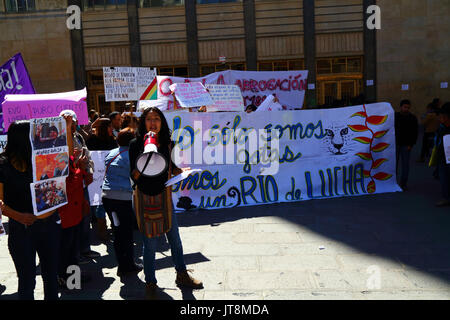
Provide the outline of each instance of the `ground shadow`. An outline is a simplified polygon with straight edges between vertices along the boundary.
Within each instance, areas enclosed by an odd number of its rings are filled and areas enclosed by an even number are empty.
[[[399,262],[444,280],[450,283],[450,207],[439,208],[434,205],[442,197],[439,181],[432,177],[434,169],[428,167],[426,163],[416,163],[420,146],[416,146],[411,158],[411,166],[408,192],[400,192],[284,203],[213,210],[193,210],[177,214],[180,227],[203,225],[217,226],[223,223],[256,217],[275,216],[303,227],[305,229],[352,247],[361,252],[372,254]]]

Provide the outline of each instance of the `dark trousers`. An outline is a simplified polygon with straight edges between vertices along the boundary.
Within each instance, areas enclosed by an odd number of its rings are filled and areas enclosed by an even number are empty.
[[[60,277],[66,279],[68,275],[67,272],[67,268],[71,265],[78,265],[79,259],[78,261],[80,246],[80,236],[81,224],[68,228],[62,229],[61,234],[60,256],[59,265],[59,269],[58,273]]]
[[[111,222],[114,236],[114,247],[119,270],[126,270],[134,264],[133,239],[134,213],[132,206],[132,201],[116,200],[114,199],[102,198],[103,205]],[[116,227],[112,212],[115,212],[119,225]]]
[[[18,295],[20,300],[34,300],[34,292],[36,281],[36,253],[38,254],[40,263],[44,287],[44,300],[58,300],[58,285],[57,280],[60,234],[61,226],[56,223],[59,219],[59,215],[56,213],[45,219],[38,219],[30,226],[26,227],[22,224],[12,219],[9,219],[9,226],[8,247],[15,266],[19,283],[18,286]]]
[[[435,135],[436,134],[432,132],[426,133],[428,132],[424,132],[423,136],[421,153],[420,158],[423,159],[430,156],[430,151],[433,146],[433,139]]]
[[[410,149],[409,151],[407,146],[397,146],[396,151],[396,160],[397,166],[396,164],[397,175],[398,173],[399,160],[401,161],[402,173],[401,171],[400,182],[400,186],[406,186],[408,179],[410,163],[410,157],[411,151]]]

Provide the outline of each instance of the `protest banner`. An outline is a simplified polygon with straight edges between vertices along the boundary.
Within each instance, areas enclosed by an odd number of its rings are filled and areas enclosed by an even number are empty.
[[[103,67],[103,72],[105,95],[105,102],[116,101],[136,101],[141,100],[156,99],[157,97],[156,69],[133,67]]]
[[[302,108],[304,100],[305,91],[307,87],[307,79],[308,71],[245,71],[229,70],[210,74],[204,77],[194,78],[188,78],[164,76],[157,76],[158,88],[158,96],[159,104],[162,105],[161,110],[173,110],[173,99],[169,85],[176,83],[200,82],[204,85],[209,84],[236,85],[240,88],[245,107],[251,104],[259,106],[268,95],[272,94],[276,95],[281,105],[286,109]]]
[[[208,90],[215,104],[207,107],[207,111],[212,112],[219,111],[240,112],[244,111],[244,107],[243,98],[240,90],[238,86],[232,85],[226,85],[209,84],[205,85]]]
[[[191,198],[193,205],[203,209],[229,208],[239,206],[286,202],[401,191],[396,182],[394,112],[389,102],[323,110],[273,111],[269,114],[262,112],[249,114],[242,112],[212,113],[185,113],[169,112],[165,114],[175,142],[174,155],[178,152],[182,153],[179,157],[186,162],[176,165],[183,167],[199,168],[203,171],[192,174],[186,179],[172,186],[174,203],[176,210],[183,206],[178,201],[183,197]],[[271,130],[270,139],[262,137],[260,129]],[[278,139],[278,146],[274,149],[274,143]],[[256,140],[256,146],[250,144]],[[271,137],[276,134],[276,139]]]
[[[30,119],[30,139],[32,150],[33,182],[61,176],[68,176],[69,172],[69,158],[67,140],[66,120],[62,117],[53,117],[49,118]]]
[[[2,104],[4,116],[5,133],[6,132],[10,124],[17,120],[25,120],[37,118],[58,117],[61,111],[68,109],[73,110],[77,116],[78,124],[84,125],[89,123],[88,113],[86,101],[86,88],[81,90],[61,93],[25,95],[24,94],[6,95]]]
[[[39,216],[63,206],[68,203],[67,196],[66,188],[65,177],[59,177],[55,178],[37,182],[38,183],[31,183],[30,186],[32,197],[34,215]]]
[[[105,159],[109,152],[110,151],[90,151],[91,159],[94,163],[93,181],[88,187],[89,196],[90,200],[90,205],[93,206],[101,205],[102,203],[101,197],[102,191],[102,184],[104,179],[105,173]]]
[[[204,86],[199,82],[193,82],[189,83],[180,83],[171,85],[170,89],[174,92],[177,103],[183,108],[190,108],[204,106],[213,105],[214,103],[210,95]]]
[[[24,62],[22,57],[20,53],[17,53],[4,64],[0,68],[0,134],[3,134],[4,125],[3,122],[3,113],[1,105],[4,99],[5,95],[10,94],[34,94],[35,92],[33,85],[29,76]]]

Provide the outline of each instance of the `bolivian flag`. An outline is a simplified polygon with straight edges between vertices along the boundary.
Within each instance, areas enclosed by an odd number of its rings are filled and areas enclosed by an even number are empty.
[[[157,100],[157,77],[155,77],[151,83],[147,88],[142,95],[139,100]]]

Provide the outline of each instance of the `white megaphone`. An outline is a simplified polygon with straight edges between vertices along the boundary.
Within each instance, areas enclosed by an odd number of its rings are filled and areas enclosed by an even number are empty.
[[[154,177],[159,175],[165,171],[168,166],[168,162],[166,158],[162,154],[158,152],[156,144],[157,140],[156,134],[153,132],[148,132],[144,137],[144,151],[137,159],[136,163],[136,167],[140,174],[149,177]]]

